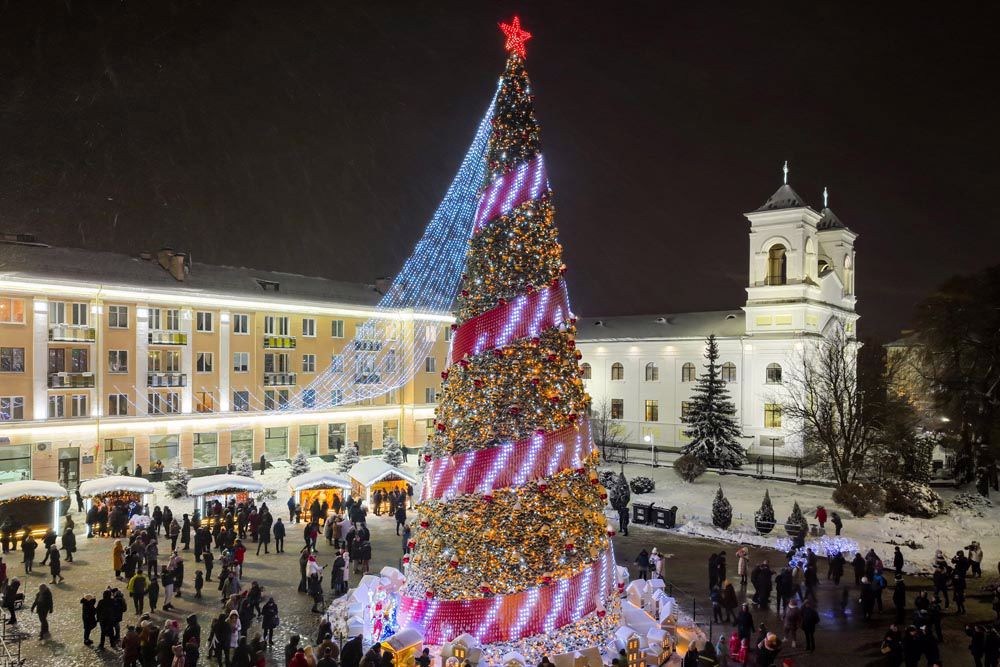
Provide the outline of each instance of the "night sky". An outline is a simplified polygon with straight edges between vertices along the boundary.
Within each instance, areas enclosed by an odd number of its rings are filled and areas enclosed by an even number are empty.
[[[735,308],[745,302],[747,211],[757,208],[780,185],[782,160],[790,160],[792,186],[818,209],[826,185],[837,215],[859,235],[857,285],[862,333],[889,337],[907,325],[914,302],[951,274],[997,263],[998,167],[996,17],[973,4],[894,3],[486,2],[315,2],[311,1],[93,2],[4,2],[0,14],[0,231],[32,232],[48,243],[134,253],[167,245],[191,251],[195,260],[367,281],[397,272],[450,181],[492,94],[505,57],[496,22],[518,12],[533,35],[527,54],[576,311],[596,315]]]

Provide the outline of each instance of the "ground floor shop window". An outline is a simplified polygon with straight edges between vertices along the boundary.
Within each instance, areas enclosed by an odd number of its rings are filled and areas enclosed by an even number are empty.
[[[159,462],[162,466],[165,473],[171,470],[175,465],[179,457],[179,435],[155,435],[150,437],[149,458],[151,469]]]
[[[308,456],[314,456],[317,454],[318,438],[318,426],[312,425],[299,426],[299,450]]]
[[[390,437],[398,441],[399,431],[399,420],[387,420],[383,422],[383,442]]]
[[[218,464],[218,437],[216,433],[195,433],[193,437],[193,459],[192,468],[216,467]]]
[[[0,448],[0,482],[4,482],[31,479],[31,461],[32,443],[23,445],[6,445]]]
[[[274,427],[265,429],[265,445],[264,454],[267,460],[280,460],[288,458],[288,427]]]
[[[131,474],[134,470],[134,438],[129,437],[125,438],[111,438],[105,440],[105,453],[104,458],[105,464],[109,462],[113,465],[116,472]]]
[[[345,443],[346,435],[346,424],[342,423],[334,423],[328,425],[328,452],[339,452]]]
[[[254,456],[253,447],[253,431],[249,429],[244,430],[234,430],[231,434],[231,461],[235,463],[239,461],[245,452],[246,458],[252,461]]]

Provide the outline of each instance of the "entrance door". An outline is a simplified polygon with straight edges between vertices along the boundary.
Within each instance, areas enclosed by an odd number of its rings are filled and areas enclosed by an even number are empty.
[[[360,456],[370,456],[372,452],[372,425],[368,424],[364,424],[358,426],[358,448]]]
[[[79,485],[79,457],[80,447],[67,447],[59,449],[58,456],[58,477],[60,485],[70,491],[74,490]]]

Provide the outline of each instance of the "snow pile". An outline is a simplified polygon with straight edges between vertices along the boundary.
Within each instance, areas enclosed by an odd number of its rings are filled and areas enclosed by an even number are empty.
[[[973,514],[978,517],[982,517],[993,507],[992,500],[977,493],[958,493],[951,501],[951,506],[957,509],[966,511]]]

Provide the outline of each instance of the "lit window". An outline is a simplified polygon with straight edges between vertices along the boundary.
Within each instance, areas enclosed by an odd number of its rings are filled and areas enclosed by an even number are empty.
[[[782,369],[780,365],[776,363],[771,363],[766,368],[766,383],[771,384],[778,384],[782,383]]]
[[[61,395],[53,395],[48,397],[48,418],[61,418],[65,416],[65,396]]]
[[[681,406],[681,419],[683,420],[688,418],[690,414],[692,403],[688,401],[682,401]]]
[[[25,323],[24,308],[25,303],[23,299],[9,298],[0,298],[0,323],[9,324],[21,324]]]
[[[768,403],[764,405],[764,428],[781,428],[781,408],[780,404]]]
[[[622,364],[618,362],[614,362],[611,367],[611,380],[614,381],[618,380],[619,381],[624,379],[624,368]]]
[[[623,399],[616,399],[612,398],[610,402],[610,418],[618,420],[624,419],[624,403]]]
[[[650,422],[658,422],[658,401],[647,399],[645,402],[645,421]]]
[[[721,378],[723,382],[730,383],[736,382],[736,365],[732,362],[724,362],[721,367]]]
[[[681,372],[681,382],[693,382],[696,378],[696,369],[694,363],[687,362],[683,364]]]
[[[645,380],[648,382],[654,381],[652,382],[658,381],[658,366],[654,362],[650,362],[645,365]]]
[[[580,367],[581,371],[581,375],[582,379],[592,379],[592,366],[588,363],[583,363]]]
[[[194,392],[195,411],[199,413],[209,413],[214,412],[214,396],[212,392],[197,391],[199,392]]]

